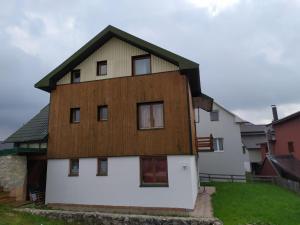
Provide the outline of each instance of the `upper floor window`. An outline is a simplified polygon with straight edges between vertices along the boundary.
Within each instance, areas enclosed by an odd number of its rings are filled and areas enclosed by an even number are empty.
[[[107,75],[107,61],[101,61],[97,62],[97,76],[100,76]]]
[[[69,172],[69,176],[78,176],[79,174],[79,159],[70,159]]]
[[[138,128],[141,129],[148,129],[163,128],[164,126],[164,117],[163,106],[163,102],[156,102],[154,103],[142,103],[138,104]]]
[[[97,174],[97,176],[107,176],[108,174],[108,162],[107,158],[98,158]]]
[[[103,106],[98,106],[98,108],[97,117],[98,121],[104,121],[108,120],[108,109],[107,105],[101,105]]]
[[[223,143],[224,139],[222,138],[214,138],[213,141],[213,147],[215,152],[222,151],[224,151]]]
[[[80,81],[80,71],[78,68],[77,70],[73,70],[71,73],[71,83],[79,83]]]
[[[73,123],[79,123],[80,121],[80,108],[71,108],[70,113],[70,122]]]
[[[165,156],[150,156],[146,157],[141,157],[140,160],[140,166],[141,172],[140,170],[141,180],[141,186],[168,186],[168,174],[167,157]]]
[[[288,144],[288,149],[289,153],[293,153],[294,151],[294,143],[291,141],[289,141]]]
[[[132,59],[132,71],[133,75],[137,75],[150,74],[151,72],[151,59],[150,55],[143,55],[139,56],[133,56]]]
[[[212,110],[214,111],[210,112],[210,120],[213,121],[219,121],[219,111],[217,110]]]

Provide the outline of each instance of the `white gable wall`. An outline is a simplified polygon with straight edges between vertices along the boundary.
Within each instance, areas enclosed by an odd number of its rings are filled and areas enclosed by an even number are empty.
[[[81,69],[81,82],[97,80],[128,76],[132,76],[132,56],[143,55],[148,53],[119,39],[115,38],[111,38],[110,40],[97,50],[74,69]],[[170,71],[174,71],[180,69],[175,65],[174,65],[165,60],[151,54],[151,67],[152,73],[165,72]],[[96,76],[97,61],[103,61],[107,59],[107,75],[101,76]],[[57,82],[58,85],[63,84],[69,84],[71,79],[70,76],[70,71],[62,78]]]
[[[247,152],[243,155],[240,128],[239,124],[234,121],[236,121],[236,117],[228,112],[214,102],[213,106],[213,110],[219,110],[219,121],[210,121],[210,113],[200,109],[200,123],[196,123],[197,137],[208,137],[211,133],[214,138],[224,138],[223,144],[224,150],[223,152],[200,152],[198,161],[199,173],[220,174],[245,175],[245,168],[244,164],[247,164],[248,158]],[[197,110],[195,110],[196,121],[198,117]]]

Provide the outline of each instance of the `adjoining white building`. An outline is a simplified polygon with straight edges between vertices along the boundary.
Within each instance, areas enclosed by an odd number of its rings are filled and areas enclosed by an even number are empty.
[[[246,122],[214,101],[212,112],[208,112],[201,109],[195,109],[196,127],[197,137],[209,137],[212,133],[213,139],[213,151],[199,151],[198,166],[199,173],[231,175],[245,175],[245,172],[250,171],[250,166],[248,153],[243,147],[240,125]]]

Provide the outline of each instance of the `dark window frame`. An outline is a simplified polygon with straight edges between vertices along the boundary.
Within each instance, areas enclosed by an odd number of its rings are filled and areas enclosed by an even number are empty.
[[[70,108],[70,123],[72,124],[76,124],[80,123],[80,107],[72,107],[74,108]],[[73,117],[73,113],[75,110],[79,110],[79,120],[77,121],[73,120],[74,118]]]
[[[108,176],[108,158],[106,157],[98,157],[97,160],[97,172],[96,176]],[[101,173],[99,170],[101,162],[102,161],[104,161],[105,160],[107,165],[106,172],[107,173]]]
[[[219,110],[212,110],[210,113],[210,121],[219,121],[220,120],[219,115]],[[213,113],[217,113],[217,119],[213,119],[212,114]]]
[[[141,102],[137,103],[137,129],[142,131],[151,130],[155,130],[164,129],[165,127],[165,114],[164,101],[155,101],[153,102]],[[147,128],[140,128],[140,124],[139,119],[140,118],[139,113],[139,106],[142,105],[150,105],[150,119],[151,127]],[[163,126],[161,127],[154,127],[154,123],[153,112],[152,105],[154,105],[155,104],[162,104],[163,116]]]
[[[79,162],[79,158],[71,158],[73,159],[69,159],[69,172],[68,176],[79,176],[79,167],[80,169]],[[77,162],[78,160],[78,172],[77,173],[73,173],[72,170],[72,162],[76,160]]]
[[[107,64],[107,60],[102,60],[104,61],[98,61],[97,64],[97,70],[96,75],[99,76],[106,76],[108,73],[107,74],[108,70],[107,72],[108,69]],[[99,74],[99,69],[100,69],[102,65],[106,65],[106,73],[104,74],[101,73],[101,70]]]
[[[290,154],[294,152],[295,151],[294,148],[294,142],[292,141],[288,141],[288,151]]]
[[[132,66],[132,76],[139,76],[147,75],[152,74],[152,65],[151,54],[142,54],[144,55],[140,55],[132,56],[131,62]],[[135,72],[135,60],[144,59],[148,59],[149,57],[150,66],[149,64],[150,68],[150,72],[145,74],[139,74],[137,75]]]
[[[108,109],[108,105],[98,105],[97,108],[97,121],[108,121],[109,113]],[[107,108],[107,118],[105,119],[101,119],[101,108]]]
[[[140,187],[169,187],[169,183],[168,168],[168,161],[167,156],[140,156]],[[152,182],[154,183],[147,183],[143,181],[143,159],[153,159],[151,160],[158,159],[162,159],[166,160],[166,174],[167,182],[165,183],[159,182],[161,183]],[[155,166],[153,164],[153,170],[155,170]]]
[[[81,73],[80,69],[74,69],[76,70],[72,70],[71,73],[71,84],[76,84],[81,82]],[[79,81],[78,82],[74,82],[74,74],[79,72]]]

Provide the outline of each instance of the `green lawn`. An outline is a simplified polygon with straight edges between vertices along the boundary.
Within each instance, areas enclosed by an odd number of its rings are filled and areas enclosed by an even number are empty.
[[[289,191],[274,185],[261,183],[228,183],[216,182],[209,184],[216,187],[216,193],[214,194],[212,199],[214,211],[214,215],[223,221],[225,225],[244,225],[250,223],[256,223],[261,225],[265,224],[280,225],[300,225],[300,196]]]
[[[12,210],[12,208],[2,205],[0,205],[0,225],[49,225],[67,225],[67,224],[68,223],[64,222],[56,220],[51,220],[44,217],[31,215],[32,214],[17,212]],[[69,225],[71,224],[69,222],[68,225]]]

